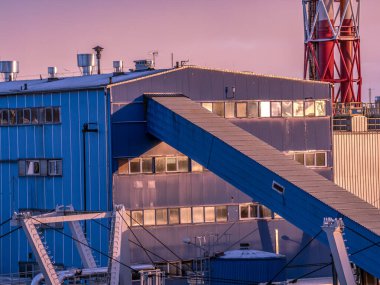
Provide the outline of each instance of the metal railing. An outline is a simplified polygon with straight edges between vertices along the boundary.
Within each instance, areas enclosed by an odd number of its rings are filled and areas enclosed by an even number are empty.
[[[380,118],[380,104],[378,103],[368,103],[356,102],[353,102],[349,103],[334,103],[333,106],[333,115],[336,116],[348,116],[361,115],[369,117],[379,116]]]

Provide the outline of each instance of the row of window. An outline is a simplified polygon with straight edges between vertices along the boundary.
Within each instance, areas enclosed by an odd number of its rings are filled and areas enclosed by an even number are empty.
[[[307,167],[326,167],[327,165],[327,152],[319,151],[310,151],[308,152],[297,152],[291,153],[289,154],[293,156],[293,159]]]
[[[162,156],[158,157],[150,157],[127,159],[118,159],[118,174],[138,174],[142,173],[146,174],[155,173],[165,173],[188,172],[202,172],[205,170],[203,166],[193,160],[191,160],[186,156]]]
[[[34,159],[29,159],[25,160],[19,160],[18,162],[19,176],[62,176],[62,160],[60,159],[50,159],[48,160],[44,159],[40,160]]]
[[[260,204],[254,203],[251,203],[247,204],[243,204],[239,205],[239,219],[242,220],[251,219],[255,219],[272,218],[272,211],[266,207]]]
[[[46,107],[44,108],[36,108],[4,109],[0,110],[0,126],[28,125],[47,124],[61,123],[61,115],[60,117],[61,112],[60,107]]]
[[[200,206],[196,207],[168,208],[155,209],[141,210],[137,210],[131,211],[130,217],[132,226],[137,226],[142,225],[146,226],[163,225],[187,224],[200,223],[227,222],[228,218],[227,210],[227,206]]]
[[[326,100],[296,100],[294,101],[248,101],[202,102],[201,105],[208,110],[222,117],[229,118],[237,118],[280,117],[317,117],[326,116]]]

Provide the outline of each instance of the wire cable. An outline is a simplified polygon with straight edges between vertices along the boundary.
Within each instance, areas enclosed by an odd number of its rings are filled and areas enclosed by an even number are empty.
[[[12,216],[11,218],[9,218],[6,220],[2,222],[1,222],[0,226],[2,226],[12,220]]]
[[[331,262],[329,263],[328,263],[308,273],[302,275],[298,277],[293,279],[290,281],[287,282],[289,283],[295,283],[300,279],[304,278],[308,276],[325,268],[332,265],[333,263]]]
[[[23,227],[20,226],[16,228],[0,236],[0,239],[5,237],[20,229],[21,228]]]
[[[295,260],[312,242],[320,235],[323,230],[321,229],[315,236],[300,249],[293,258],[292,258],[273,276],[270,281],[265,284],[270,285],[271,285],[274,280],[281,272],[287,268],[289,264]]]

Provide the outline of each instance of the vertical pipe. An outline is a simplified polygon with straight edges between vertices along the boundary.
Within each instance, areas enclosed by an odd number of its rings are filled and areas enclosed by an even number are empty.
[[[324,4],[327,11],[327,15],[322,6],[319,6],[319,17],[318,21],[317,32],[318,38],[326,41],[322,41],[318,43],[318,55],[319,75],[319,79],[325,81],[332,82],[334,78],[334,53],[333,51],[334,47],[333,36],[333,32],[330,26],[334,25],[334,10],[333,6],[334,2],[333,0],[323,0],[323,4]]]
[[[353,13],[351,6],[350,0],[340,0],[340,14],[342,21],[341,34],[341,38],[340,45],[342,53],[341,67],[341,79],[343,80],[341,84],[341,98],[342,102],[352,102],[354,98],[353,99],[352,80],[350,79],[353,75],[353,40],[355,39],[354,34],[354,24],[352,19]]]
[[[279,254],[279,233],[278,229],[275,229],[275,250],[276,254]]]

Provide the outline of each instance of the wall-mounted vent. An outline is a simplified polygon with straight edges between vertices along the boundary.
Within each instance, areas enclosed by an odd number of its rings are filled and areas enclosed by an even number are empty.
[[[285,189],[286,188],[282,186],[282,185],[275,181],[273,181],[272,185],[272,189],[282,194],[284,193]]]
[[[114,75],[119,75],[124,74],[123,69],[123,61],[121,60],[116,60],[118,61],[113,61],[113,66],[114,72],[113,70]]]
[[[83,75],[91,75],[93,72],[95,65],[95,54],[77,54],[77,63],[79,68],[80,68]]]
[[[4,76],[4,80],[7,81],[13,81],[16,79],[17,75],[19,72],[19,62],[17,61],[0,61],[0,74],[1,72]]]
[[[154,61],[147,59],[143,59],[145,60],[138,60],[134,61],[135,65],[135,71],[141,71],[152,70],[154,69],[153,62]]]

